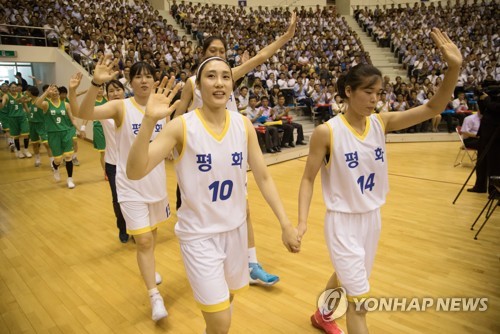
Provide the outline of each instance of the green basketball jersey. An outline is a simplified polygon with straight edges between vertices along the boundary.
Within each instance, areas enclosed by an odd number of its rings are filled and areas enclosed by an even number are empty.
[[[31,101],[27,103],[29,109],[29,113],[28,118],[29,122],[34,123],[40,123],[45,121],[44,118],[44,116],[42,110],[37,107],[36,106],[33,102],[34,101]]]
[[[72,125],[71,121],[67,113],[65,103],[64,101],[59,101],[59,104],[55,105],[49,100],[47,100],[49,107],[47,111],[44,115],[45,117],[45,123],[47,132],[58,132],[68,130],[71,128],[68,123]]]
[[[20,98],[21,94],[17,93],[15,96],[8,93],[7,107],[9,117],[20,117],[25,116],[25,114],[22,103],[21,102],[17,102],[16,99]]]
[[[101,100],[97,100],[96,98],[95,105],[95,106],[99,106],[104,104],[108,102],[106,98],[102,97]],[[98,127],[102,128],[102,125],[100,121],[93,120],[93,128]]]

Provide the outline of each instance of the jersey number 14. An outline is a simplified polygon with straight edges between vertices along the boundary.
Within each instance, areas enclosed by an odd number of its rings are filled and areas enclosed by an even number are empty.
[[[372,191],[375,185],[374,181],[375,173],[370,173],[366,179],[366,183],[365,180],[365,176],[363,175],[358,178],[357,182],[360,187],[361,193],[364,194],[364,190],[367,190]]]

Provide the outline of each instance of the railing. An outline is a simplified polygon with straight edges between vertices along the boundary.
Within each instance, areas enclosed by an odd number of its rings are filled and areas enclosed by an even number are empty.
[[[41,27],[30,26],[14,25],[4,24],[0,24],[0,27],[5,27],[9,30],[22,29],[28,30],[29,35],[24,35],[8,34],[4,32],[0,33],[0,44],[19,45],[32,45],[50,47],[59,47],[59,39],[52,39],[47,37],[47,33],[53,29]],[[33,35],[33,31],[40,31],[43,36],[44,37]]]
[[[4,44],[11,45],[39,46],[46,47],[61,47],[61,45],[65,45],[65,51],[71,56],[73,60],[78,62],[90,75],[93,71],[94,65],[93,59],[83,54],[79,54],[77,56],[71,43],[62,37],[55,38],[51,38],[47,36],[53,29],[49,28],[30,26],[13,25],[5,24],[0,24],[0,27],[7,27],[7,30],[12,31],[18,29],[26,29],[31,35],[24,35],[8,34],[4,32],[0,32],[0,45]],[[43,37],[37,36],[33,36],[33,32],[38,30],[43,32]],[[69,46],[66,48],[66,44]]]

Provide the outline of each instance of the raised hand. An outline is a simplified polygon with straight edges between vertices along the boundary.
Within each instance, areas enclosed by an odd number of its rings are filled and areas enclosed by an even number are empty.
[[[436,46],[441,52],[443,56],[445,61],[447,62],[449,67],[460,67],[463,61],[462,56],[458,48],[451,40],[446,33],[441,32],[438,28],[433,28],[432,33],[431,31],[431,36]]]
[[[250,59],[250,58],[249,54],[247,50],[245,50],[241,58],[241,64],[243,64]]]
[[[81,72],[77,72],[70,78],[69,89],[73,89],[76,90],[79,86],[81,82],[83,75]]]
[[[180,89],[180,83],[174,86],[175,80],[173,76],[169,79],[165,76],[161,82],[162,83],[155,82],[154,86],[147,103],[146,107],[145,116],[157,121],[171,115],[176,109],[177,105],[180,101],[176,101],[173,105],[170,105],[172,100]]]
[[[290,24],[286,33],[287,37],[288,35],[290,39],[291,38],[294,36],[296,28],[297,20],[296,12],[294,11],[292,11],[292,15],[291,17]]]
[[[120,72],[113,70],[115,66],[118,62],[118,59],[111,61],[112,56],[108,54],[101,57],[97,63],[96,67],[95,67],[92,80],[98,85],[103,84],[115,78]]]

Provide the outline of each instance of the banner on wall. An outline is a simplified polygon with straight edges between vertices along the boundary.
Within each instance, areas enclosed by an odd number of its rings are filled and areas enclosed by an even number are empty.
[[[238,0],[238,6],[241,7],[246,7],[247,5],[247,1],[245,0]]]

